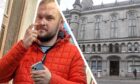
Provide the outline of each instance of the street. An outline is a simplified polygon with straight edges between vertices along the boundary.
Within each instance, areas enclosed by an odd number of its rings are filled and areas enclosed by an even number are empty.
[[[130,78],[119,78],[113,77],[107,78],[109,77],[105,78],[96,78],[97,84],[140,84],[140,79],[134,80],[136,79]]]

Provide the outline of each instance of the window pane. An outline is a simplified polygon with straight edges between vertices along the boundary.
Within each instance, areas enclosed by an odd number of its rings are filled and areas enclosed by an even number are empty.
[[[128,72],[132,72],[132,66],[133,62],[131,61],[130,61],[127,63],[128,67]]]

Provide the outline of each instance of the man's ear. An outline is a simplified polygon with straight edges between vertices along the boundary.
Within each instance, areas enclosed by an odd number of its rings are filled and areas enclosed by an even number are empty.
[[[60,23],[59,27],[60,25],[60,30],[63,30],[64,26],[64,20],[62,19],[60,19]]]

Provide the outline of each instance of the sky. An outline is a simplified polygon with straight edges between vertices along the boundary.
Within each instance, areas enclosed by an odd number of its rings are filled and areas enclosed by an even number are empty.
[[[68,9],[72,9],[73,7],[72,6],[75,1],[76,0],[61,0],[60,5],[61,10],[66,10],[68,7]],[[98,5],[102,3],[103,1],[104,4],[108,3],[112,3],[116,1],[116,0],[98,0],[93,0],[94,5]],[[118,1],[118,2],[125,1],[129,1],[127,0],[117,0]],[[83,0],[81,0],[81,1],[82,1]]]
[[[6,0],[0,0],[0,29],[1,31],[1,26],[3,18],[4,13],[5,5]]]

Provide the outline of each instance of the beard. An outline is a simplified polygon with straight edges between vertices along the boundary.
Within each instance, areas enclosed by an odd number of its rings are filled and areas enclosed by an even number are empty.
[[[42,42],[47,42],[53,39],[56,35],[58,31],[58,29],[56,29],[56,30],[50,33],[46,34],[42,35],[44,36],[38,35],[37,39]]]
[[[43,25],[39,25],[37,28],[40,34],[41,35],[38,35],[37,39],[42,42],[49,42],[50,41],[58,34],[59,30],[59,23],[57,23],[55,27],[52,28],[54,29],[49,31],[47,30],[46,29],[47,26]],[[41,30],[40,31],[40,29],[41,29]],[[43,31],[42,32],[42,30],[43,30]]]

